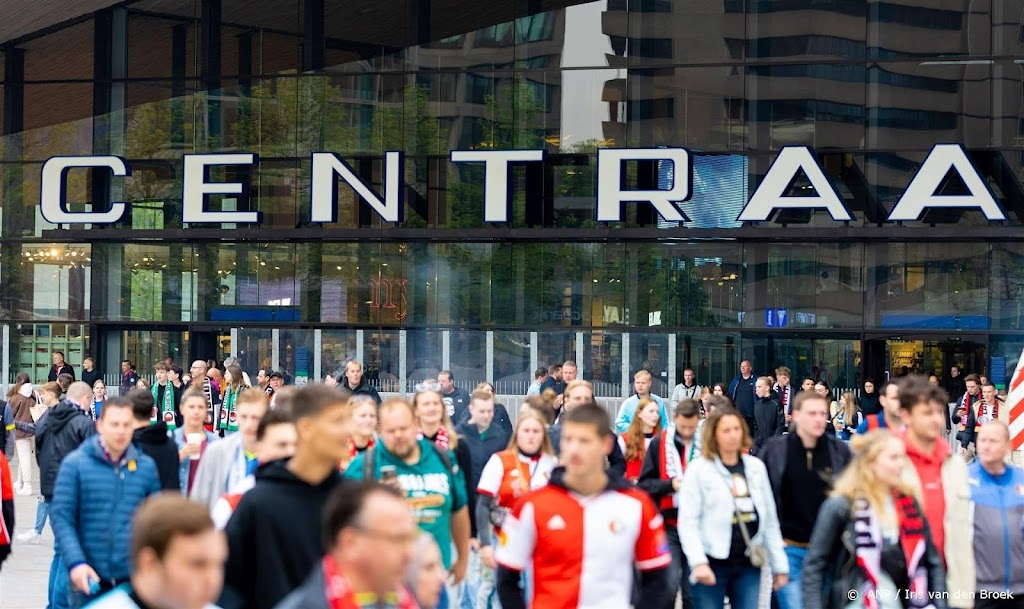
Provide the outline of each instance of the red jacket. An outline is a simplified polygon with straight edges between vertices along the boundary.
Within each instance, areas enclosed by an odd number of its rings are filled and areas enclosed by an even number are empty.
[[[11,542],[15,524],[14,489],[11,477],[9,464],[4,454],[0,451],[0,503],[2,503],[2,518],[0,518],[0,565],[11,552]]]
[[[909,460],[916,470],[922,483],[921,496],[924,512],[930,528],[935,547],[939,548],[942,554],[944,547],[944,523],[946,507],[942,478],[942,467],[945,460],[950,455],[950,447],[943,437],[936,441],[933,449],[930,454],[923,453],[916,449],[909,441],[905,442],[906,452]]]

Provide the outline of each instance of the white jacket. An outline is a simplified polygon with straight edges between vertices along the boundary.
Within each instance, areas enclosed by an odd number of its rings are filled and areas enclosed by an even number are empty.
[[[731,475],[717,456],[713,461],[705,458],[696,459],[686,467],[679,493],[678,530],[682,547],[691,570],[696,566],[708,563],[708,557],[724,560],[728,558],[732,544],[733,520],[735,505],[732,489]],[[741,455],[749,491],[758,515],[758,531],[752,538],[752,543],[765,545],[768,550],[771,569],[774,574],[788,574],[788,565],[772,490],[765,465],[759,459],[746,455]]]

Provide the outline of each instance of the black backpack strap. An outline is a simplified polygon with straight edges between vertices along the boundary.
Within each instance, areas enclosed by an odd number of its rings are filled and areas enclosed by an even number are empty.
[[[362,477],[364,481],[373,480],[375,479],[375,447],[371,446],[364,452],[363,457],[364,458],[363,465]]]
[[[453,473],[453,465],[449,451],[442,449],[432,442],[430,444],[441,460],[444,465],[446,469],[449,473]]]

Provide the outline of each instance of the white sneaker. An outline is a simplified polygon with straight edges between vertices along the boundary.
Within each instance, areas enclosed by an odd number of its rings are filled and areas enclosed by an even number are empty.
[[[16,540],[28,544],[37,544],[41,543],[42,536],[33,529],[20,534],[16,536]]]
[[[30,487],[24,487],[17,490],[16,494],[20,496],[29,496],[35,494]]]

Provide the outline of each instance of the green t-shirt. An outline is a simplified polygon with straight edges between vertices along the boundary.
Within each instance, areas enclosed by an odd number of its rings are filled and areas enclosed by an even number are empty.
[[[439,546],[446,569],[451,567],[451,517],[453,513],[467,506],[466,487],[463,473],[456,462],[454,455],[449,451],[452,470],[447,472],[444,462],[428,440],[420,439],[420,459],[416,464],[410,465],[389,453],[380,442],[375,447],[374,478],[379,479],[382,466],[395,466],[398,483],[404,491],[411,510],[420,528],[434,537]],[[346,470],[345,478],[362,479],[365,452],[356,457]]]

